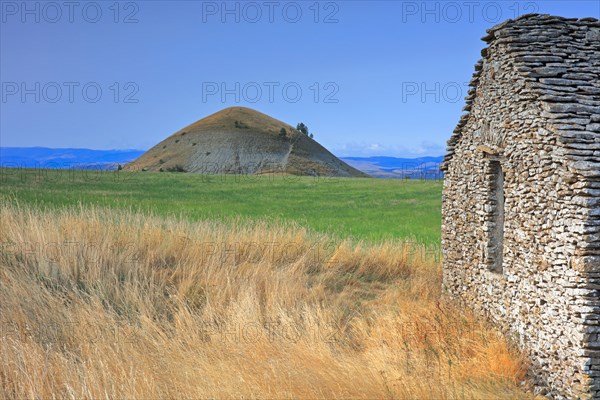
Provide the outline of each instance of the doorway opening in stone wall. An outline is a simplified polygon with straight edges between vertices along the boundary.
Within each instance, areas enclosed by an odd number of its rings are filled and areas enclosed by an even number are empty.
[[[488,245],[489,253],[488,262],[491,271],[500,274],[503,272],[503,249],[504,235],[505,213],[504,174],[500,160],[496,159],[489,159],[490,175],[489,174],[490,183],[490,195],[489,199],[490,203],[490,229],[488,238],[489,242]]]

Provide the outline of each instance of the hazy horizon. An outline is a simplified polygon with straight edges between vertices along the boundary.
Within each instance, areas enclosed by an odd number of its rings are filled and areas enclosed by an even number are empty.
[[[59,147],[37,146],[0,146],[0,149],[37,149],[60,150],[84,150],[98,152],[147,152],[150,148],[143,149],[137,148],[120,148],[100,149],[80,147]],[[334,154],[338,157],[347,159],[348,158],[394,158],[403,159],[438,158],[442,158],[445,154],[431,155],[424,155],[416,157],[402,157],[390,156],[382,154],[366,156],[357,156],[353,155],[341,156]]]

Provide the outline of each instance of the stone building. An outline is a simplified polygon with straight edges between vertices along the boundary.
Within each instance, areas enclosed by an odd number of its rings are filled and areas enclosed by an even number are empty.
[[[444,173],[442,241],[444,256],[443,282],[446,292],[493,321],[519,343],[531,360],[531,372],[538,389],[554,398],[600,398],[600,32],[600,22],[593,18],[570,19],[545,15],[529,14],[493,27],[483,39],[488,44],[476,66],[463,114],[448,143],[448,151],[442,166]]]

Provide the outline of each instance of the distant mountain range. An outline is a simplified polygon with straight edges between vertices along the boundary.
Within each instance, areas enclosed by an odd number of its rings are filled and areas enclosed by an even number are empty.
[[[56,148],[34,147],[0,147],[0,165],[5,168],[45,168],[74,169],[117,169],[119,164],[124,164],[133,160],[145,153],[141,150],[96,150],[76,148]]]
[[[439,168],[443,160],[444,156],[432,157],[408,158],[401,158],[381,156],[375,156],[373,157],[342,157],[341,159],[355,168],[377,178],[422,179],[431,179],[438,180],[443,178],[443,175]]]
[[[142,150],[100,150],[69,148],[21,147],[0,147],[0,166],[4,168],[49,168],[72,169],[104,169],[108,170],[117,169],[118,165],[123,165],[136,159],[146,152]],[[441,179],[442,175],[439,168],[444,156],[434,157],[402,158],[379,156],[372,157],[339,157],[351,166],[374,177],[380,178]]]

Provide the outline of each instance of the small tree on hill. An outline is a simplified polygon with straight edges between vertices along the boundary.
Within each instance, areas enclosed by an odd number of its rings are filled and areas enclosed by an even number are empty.
[[[287,132],[285,128],[281,128],[279,135],[281,137],[285,137],[287,136]]]
[[[309,131],[307,126],[304,123],[300,122],[299,124],[298,122],[296,129],[302,133],[308,136],[309,135]]]

